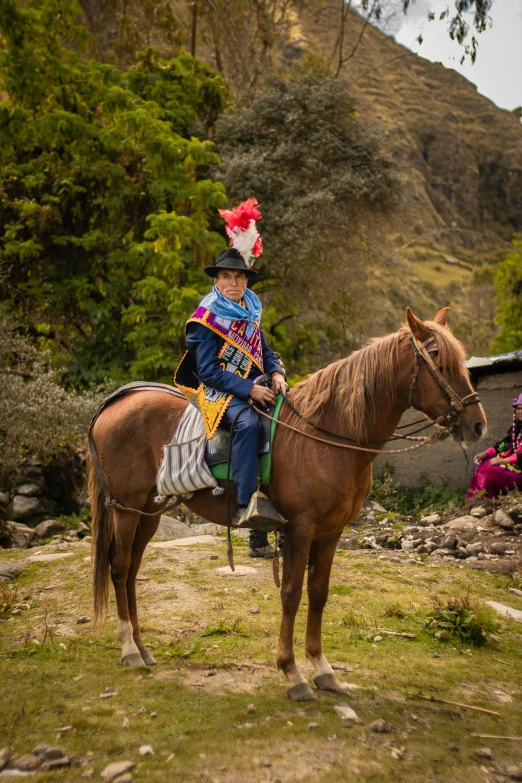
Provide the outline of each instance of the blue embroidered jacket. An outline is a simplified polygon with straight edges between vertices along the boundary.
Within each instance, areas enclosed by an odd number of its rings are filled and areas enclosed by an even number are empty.
[[[241,399],[247,400],[255,379],[262,374],[259,369],[253,362],[248,378],[242,378],[229,371],[223,371],[219,363],[218,355],[225,341],[217,334],[201,324],[192,322],[187,325],[186,336],[186,343],[188,351],[195,363],[198,380],[211,388],[233,394]],[[261,337],[264,371],[271,376],[275,371],[285,374],[283,366],[273,351],[269,348],[263,331],[261,329]]]

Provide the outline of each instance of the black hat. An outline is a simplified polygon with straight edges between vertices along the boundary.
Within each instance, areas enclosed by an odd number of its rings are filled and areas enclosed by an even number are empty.
[[[221,270],[229,269],[242,271],[250,278],[257,276],[257,272],[246,265],[242,255],[237,249],[230,247],[218,253],[214,266],[205,267],[204,272],[211,277],[216,277],[217,273]]]

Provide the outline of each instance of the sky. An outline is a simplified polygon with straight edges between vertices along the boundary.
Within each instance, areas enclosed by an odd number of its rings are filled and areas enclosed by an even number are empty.
[[[448,32],[448,20],[439,21],[437,16],[449,6],[451,18],[455,0],[417,0],[411,6],[406,16],[401,13],[396,14],[389,24],[388,32],[394,34],[397,41],[427,59],[441,63],[445,66],[456,70],[477,86],[478,91],[502,108],[511,110],[522,105],[522,0],[494,0],[490,14],[492,25],[480,35],[476,35],[478,42],[478,54],[474,65],[468,60],[461,66],[460,61],[464,48],[450,39]],[[435,11],[437,21],[427,22],[428,11]],[[423,37],[423,43],[419,45],[416,41],[421,32]]]

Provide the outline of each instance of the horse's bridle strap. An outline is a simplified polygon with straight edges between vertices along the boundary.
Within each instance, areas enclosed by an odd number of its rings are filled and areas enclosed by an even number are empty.
[[[413,395],[416,387],[420,365],[420,361],[422,361],[438,386],[447,397],[450,403],[450,409],[436,419],[436,423],[442,426],[454,425],[459,423],[461,414],[466,406],[480,402],[478,392],[473,392],[462,398],[456,393],[434,362],[430,353],[439,349],[433,336],[420,343],[410,331],[408,335],[415,352],[416,361],[410,386],[409,403],[411,408]],[[430,344],[434,344],[430,352]]]

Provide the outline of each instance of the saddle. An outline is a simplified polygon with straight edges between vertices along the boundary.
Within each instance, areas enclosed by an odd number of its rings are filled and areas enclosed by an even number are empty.
[[[229,455],[231,431],[229,425],[220,424],[213,437],[207,441],[205,453],[205,459],[209,467],[228,461]],[[268,454],[271,449],[271,428],[272,422],[268,419],[262,418],[261,422],[262,426],[262,437],[259,455]],[[266,407],[266,413],[273,416],[276,406]]]
[[[230,439],[231,435],[230,428],[221,424],[212,438],[207,441],[205,452],[205,460],[214,478],[225,480],[232,477],[228,462],[230,450]],[[258,467],[261,486],[269,486],[271,477],[271,457],[272,445],[277,423],[262,417],[262,436]],[[284,398],[279,394],[275,405],[265,409],[268,414],[277,420]]]

